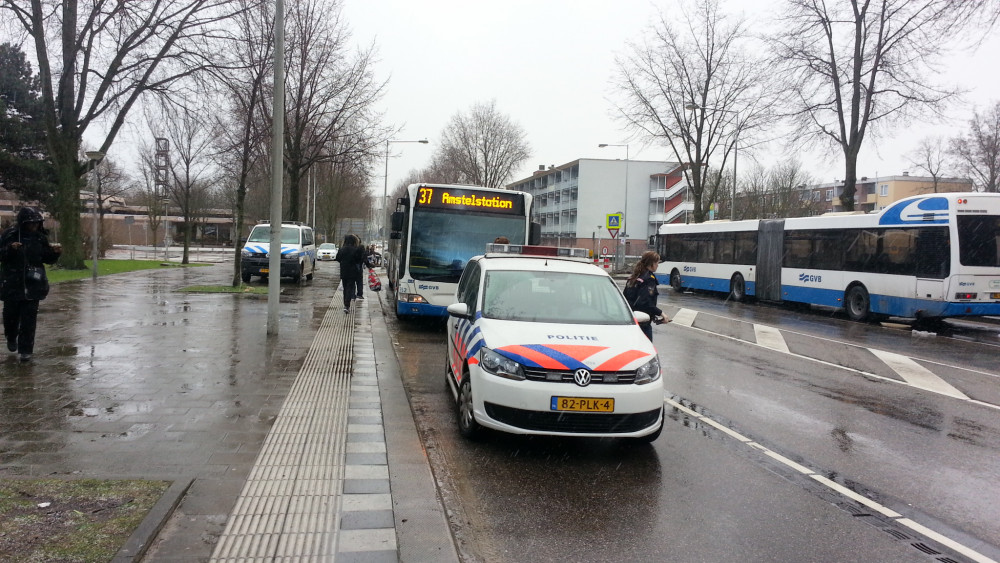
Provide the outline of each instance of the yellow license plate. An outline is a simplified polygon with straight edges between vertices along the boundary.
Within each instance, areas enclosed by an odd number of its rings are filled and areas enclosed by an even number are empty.
[[[550,409],[554,411],[593,412],[614,412],[614,398],[585,398],[563,397],[553,396],[551,399]]]
[[[990,293],[991,299],[997,300],[1000,299],[1000,293],[991,293],[991,295]]]
[[[261,269],[260,268],[260,273],[265,274],[269,273],[269,269],[265,268]]]

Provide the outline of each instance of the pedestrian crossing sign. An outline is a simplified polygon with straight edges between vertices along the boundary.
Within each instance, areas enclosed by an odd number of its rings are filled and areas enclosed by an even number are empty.
[[[614,213],[612,214],[607,214],[606,223],[606,227],[609,232],[614,239],[619,231],[621,225],[622,215],[621,213]]]

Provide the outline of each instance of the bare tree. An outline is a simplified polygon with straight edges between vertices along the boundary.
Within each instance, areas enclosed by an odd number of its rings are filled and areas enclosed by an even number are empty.
[[[960,167],[973,181],[977,190],[993,193],[1000,191],[1000,101],[984,112],[974,111],[973,116],[969,123],[969,130],[967,134],[959,136],[951,141],[950,152],[958,162]]]
[[[78,195],[81,176],[86,172],[86,162],[79,159],[81,140],[98,122],[108,127],[100,133],[99,150],[108,152],[135,104],[146,93],[166,94],[178,79],[195,75],[208,68],[225,64],[225,50],[214,49],[210,52],[202,48],[209,37],[217,38],[226,36],[225,22],[238,8],[228,0],[164,0],[156,2],[107,0],[44,2],[40,0],[0,0],[0,10],[32,40],[42,88],[43,122],[50,154],[57,178],[55,209],[64,241],[80,240],[80,203]],[[59,262],[65,267],[79,269],[84,267],[82,245],[68,244]]]
[[[350,159],[358,155],[373,161],[381,154],[380,148],[391,131],[378,125],[382,115],[374,111],[374,105],[383,95],[386,83],[377,80],[374,74],[374,46],[351,54],[348,47],[350,34],[342,18],[341,0],[295,0],[290,4],[286,81],[287,106],[284,151],[289,195],[288,216],[297,221],[304,210],[300,185],[311,167],[321,161]]]
[[[169,197],[179,206],[183,221],[183,246],[182,263],[189,264],[189,250],[196,221],[204,208],[206,193],[210,190],[216,170],[212,156],[214,133],[207,125],[209,121],[206,117],[191,109],[183,109],[174,111],[170,108],[163,108],[167,115],[164,121],[166,125],[165,131],[156,135],[169,139],[172,153],[171,164],[172,181],[169,188]]]
[[[234,232],[234,261],[232,285],[237,288],[241,283],[241,244],[235,244],[243,234],[246,221],[246,202],[252,176],[268,166],[270,123],[268,117],[268,78],[272,75],[274,18],[267,5],[258,3],[254,0],[238,0],[244,8],[234,19],[234,40],[231,45],[235,66],[230,69],[220,69],[214,75],[224,106],[217,119],[216,128],[219,132],[216,144],[220,166],[233,181],[228,183],[233,192],[229,195],[235,219]]]
[[[959,92],[955,89],[935,84],[936,64],[970,25],[973,18],[985,13],[994,19],[996,6],[988,2],[956,2],[952,0],[854,0],[831,2],[820,0],[788,0],[776,27],[781,31],[772,38],[776,55],[784,68],[783,81],[789,85],[789,97],[797,139],[817,142],[844,154],[845,175],[841,202],[845,210],[854,210],[858,157],[866,138],[919,115],[936,114]]]
[[[531,156],[531,150],[522,127],[497,109],[496,100],[474,104],[467,113],[459,112],[452,116],[442,135],[441,143],[435,152],[434,161],[439,169],[458,173],[451,177],[457,182],[494,188],[503,188],[519,166]]]
[[[166,194],[160,193],[156,181],[155,158],[155,149],[151,146],[144,146],[140,153],[140,168],[141,180],[137,181],[134,189],[136,199],[140,205],[145,206],[149,229],[152,235],[151,244],[156,247],[158,239],[157,235],[167,210],[166,200]]]
[[[628,53],[617,60],[618,72],[617,87],[626,98],[617,108],[628,127],[648,142],[669,147],[678,161],[691,164],[683,171],[693,199],[695,222],[705,221],[712,204],[722,198],[721,190],[734,185],[712,170],[725,170],[731,162],[734,167],[738,145],[744,148],[753,145],[756,132],[768,121],[774,95],[769,89],[774,82],[762,60],[754,59],[745,20],[724,14],[717,0],[696,0],[684,3],[679,10],[663,15],[644,42],[630,45]]]
[[[915,150],[910,153],[909,159],[912,165],[932,178],[933,184],[933,193],[937,193],[940,180],[943,176],[943,171],[947,158],[947,150],[941,137],[934,137],[922,139]]]
[[[113,159],[105,158],[92,168],[91,172],[94,176],[91,186],[94,190],[89,204],[92,206],[96,205],[96,211],[98,215],[98,229],[96,233],[91,233],[91,237],[97,236],[100,255],[102,258],[111,244],[104,235],[105,215],[111,208],[111,202],[116,199],[122,199],[129,188],[129,180],[123,169]]]

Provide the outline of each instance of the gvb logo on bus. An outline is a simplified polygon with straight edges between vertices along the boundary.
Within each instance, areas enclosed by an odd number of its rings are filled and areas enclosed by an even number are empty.
[[[822,282],[822,276],[815,275],[811,275],[806,273],[803,273],[798,276],[798,280],[805,283],[812,282],[818,283]]]

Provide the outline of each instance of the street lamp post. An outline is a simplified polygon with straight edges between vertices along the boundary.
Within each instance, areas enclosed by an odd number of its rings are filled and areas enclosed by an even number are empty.
[[[739,111],[720,108],[710,107],[701,107],[696,103],[692,102],[685,105],[685,109],[689,111],[695,111],[700,109],[710,111],[716,111],[724,113],[731,113],[735,115],[736,121],[736,129],[734,137],[733,154],[733,174],[732,199],[730,207],[731,215],[730,219],[735,220],[736,193],[737,175],[738,144],[740,129],[740,116]]]
[[[388,173],[389,153],[390,143],[415,143],[428,144],[429,140],[425,139],[413,140],[396,140],[386,139],[385,156],[384,188],[382,201],[381,234],[382,239],[386,240],[385,223],[387,215],[387,199]]]
[[[625,239],[625,247],[627,252],[628,242],[627,238],[628,236],[627,231],[628,225],[627,221],[628,207],[628,196],[629,186],[628,182],[629,162],[629,144],[612,144],[602,143],[597,146],[603,148],[611,146],[614,147],[625,147],[626,151],[625,168],[625,178],[624,205],[620,227],[619,236],[619,244],[621,244],[621,239]],[[616,256],[616,268],[622,268],[625,260],[624,253],[621,253],[620,264]]]
[[[91,189],[93,206],[92,211],[92,279],[96,282],[98,275],[98,254],[99,250],[98,243],[99,224],[98,211],[98,196],[96,186],[94,185],[93,178],[94,167],[104,158],[105,153],[100,151],[87,151],[85,154],[88,160],[88,185]]]

